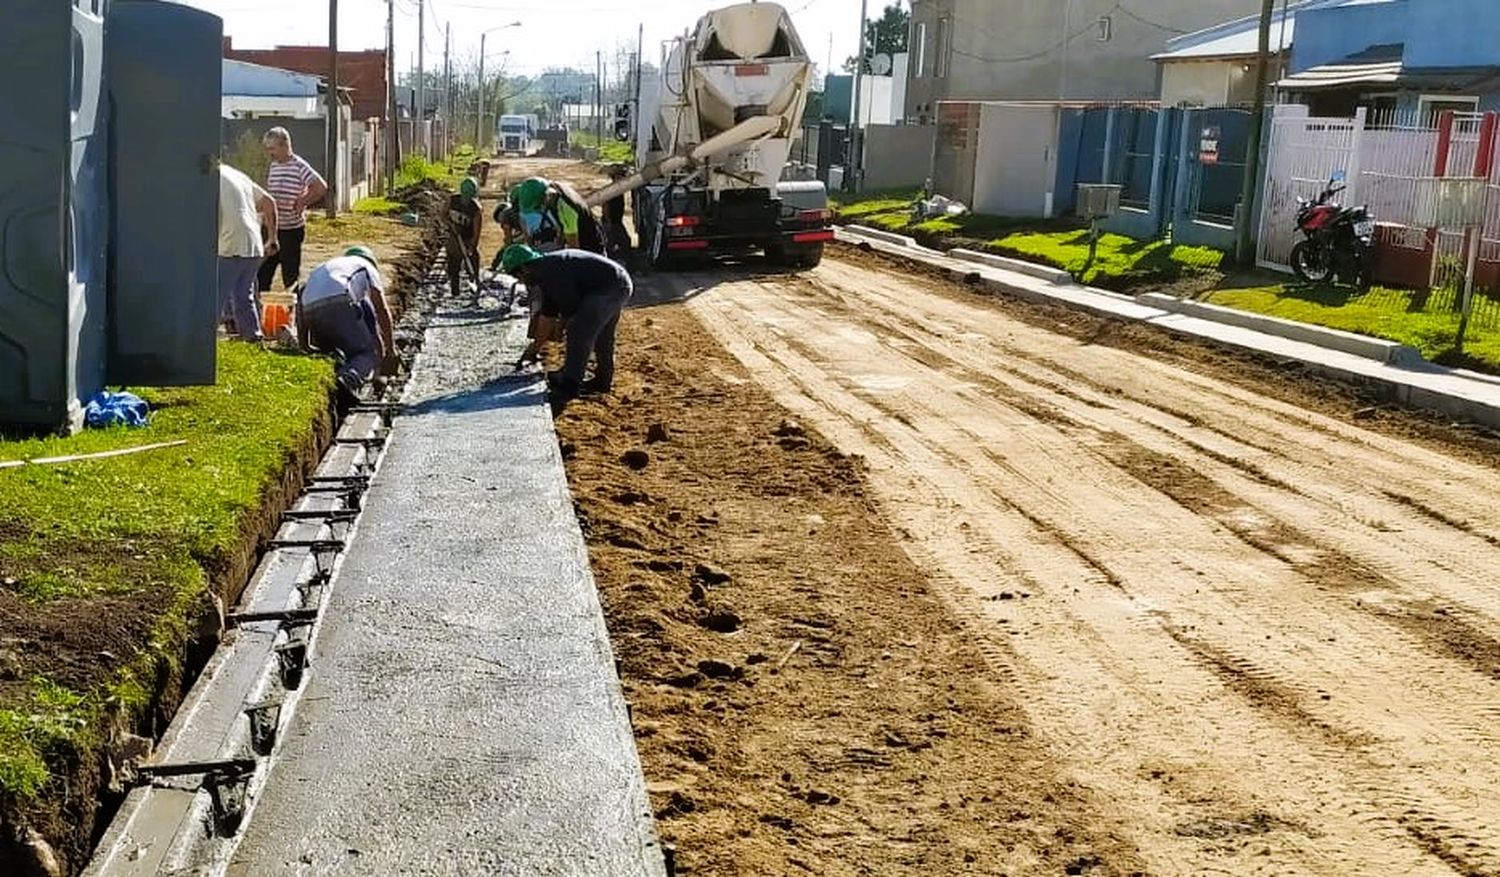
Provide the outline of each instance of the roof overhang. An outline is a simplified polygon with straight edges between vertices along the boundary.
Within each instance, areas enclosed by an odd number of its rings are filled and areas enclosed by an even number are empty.
[[[1394,85],[1402,81],[1403,65],[1400,60],[1391,62],[1365,63],[1343,63],[1323,65],[1283,78],[1276,83],[1277,88],[1299,91],[1338,88],[1362,85]]]

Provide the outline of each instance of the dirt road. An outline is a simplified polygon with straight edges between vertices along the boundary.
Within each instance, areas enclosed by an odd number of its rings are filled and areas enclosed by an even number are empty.
[[[907,552],[984,655],[991,680],[1011,692],[1059,773],[1086,790],[1091,834],[1122,839],[1151,874],[1500,874],[1500,475],[1466,458],[1295,406],[1198,370],[1018,319],[1000,305],[897,272],[833,258],[804,277],[709,274],[658,275],[643,286],[644,298],[679,299],[775,400],[846,453],[863,456],[878,506]],[[990,861],[977,872],[1002,873],[1006,863]],[[999,788],[1008,778],[998,763],[990,780]]]

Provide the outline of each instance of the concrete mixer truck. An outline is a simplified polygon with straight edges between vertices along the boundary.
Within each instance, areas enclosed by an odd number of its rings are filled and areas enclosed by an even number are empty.
[[[642,82],[635,122],[635,172],[586,198],[592,207],[629,193],[639,245],[654,267],[686,254],[711,254],[760,250],[773,262],[794,267],[814,267],[821,260],[824,244],[834,238],[824,183],[780,179],[800,127],[810,88],[811,62],[787,11],[776,3],[758,2],[729,6],[703,15],[692,32],[666,43],[659,75]]]

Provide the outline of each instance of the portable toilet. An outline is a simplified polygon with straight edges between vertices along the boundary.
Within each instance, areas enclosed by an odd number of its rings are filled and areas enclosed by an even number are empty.
[[[107,90],[112,108],[111,147],[112,154],[109,316],[107,378],[111,384],[171,386],[213,384],[216,377],[218,167],[221,139],[222,93],[222,19],[205,11],[162,0],[111,0],[107,18]]]
[[[104,76],[105,0],[6,0],[0,7],[0,78],[9,84],[0,92],[0,426],[40,431],[81,427],[82,403],[102,387],[105,376],[109,156]]]

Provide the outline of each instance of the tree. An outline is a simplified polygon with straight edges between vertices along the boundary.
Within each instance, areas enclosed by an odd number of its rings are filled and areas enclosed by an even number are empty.
[[[863,72],[870,73],[868,58],[876,54],[885,54],[892,55],[907,52],[910,28],[910,13],[903,9],[900,3],[894,3],[885,7],[880,18],[866,22],[866,59]],[[843,68],[846,73],[854,73],[856,66],[856,58],[851,56],[844,63]]]

